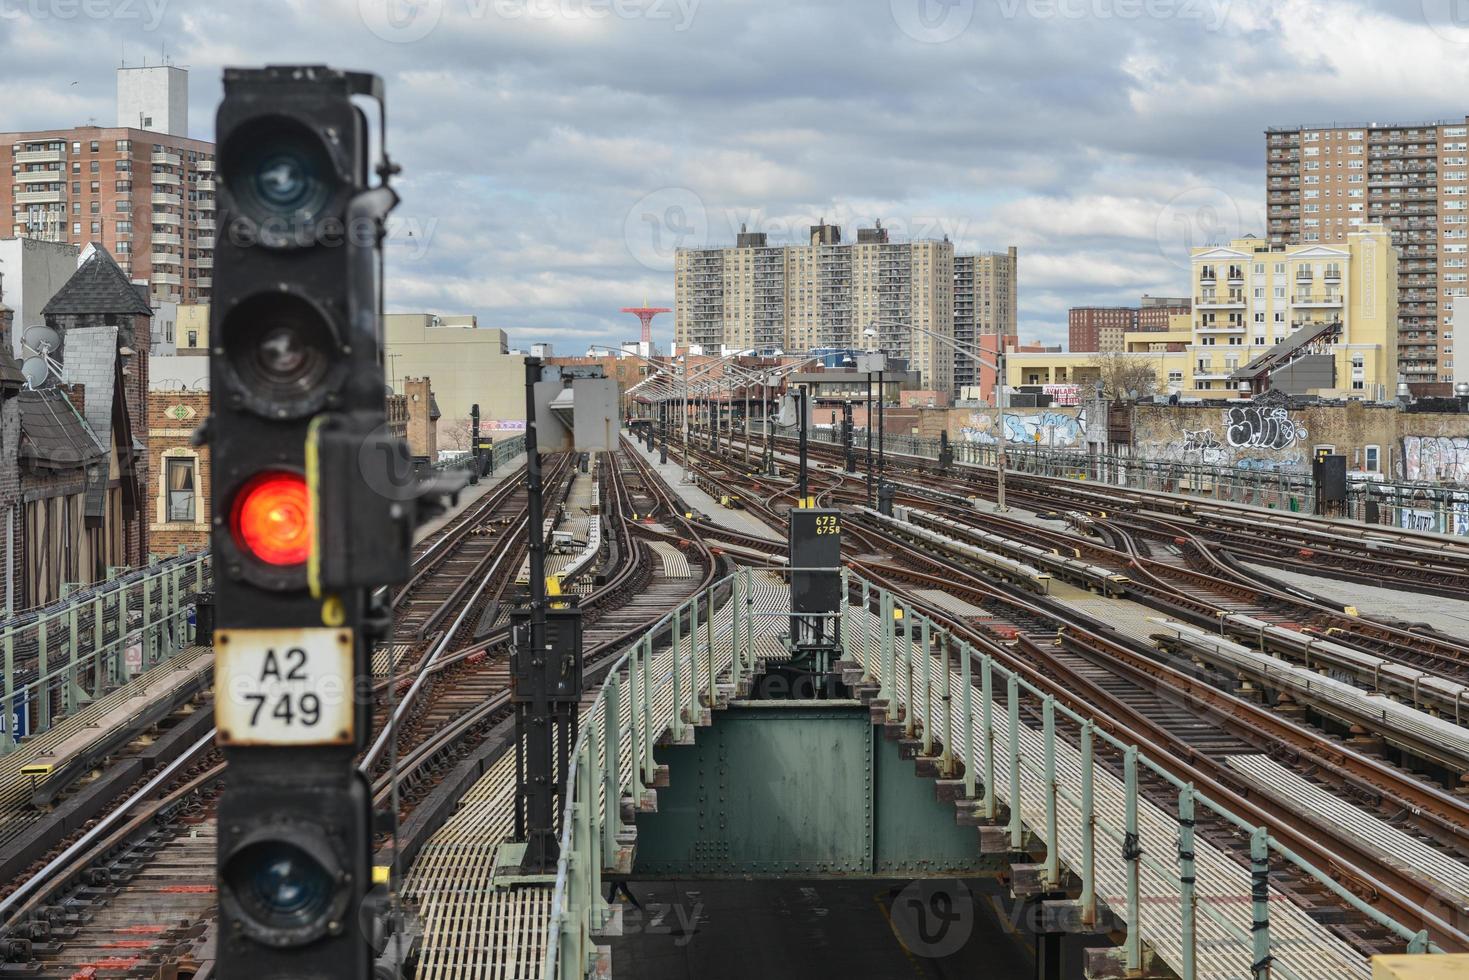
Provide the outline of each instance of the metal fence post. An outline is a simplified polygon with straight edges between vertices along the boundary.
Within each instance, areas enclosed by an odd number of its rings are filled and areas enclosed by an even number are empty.
[[[1082,923],[1089,925],[1095,924],[1096,918],[1095,867],[1095,837],[1093,737],[1093,726],[1089,720],[1082,724],[1080,739],[1081,796],[1080,811],[1082,882],[1080,901]]]
[[[1196,906],[1194,836],[1194,790],[1190,783],[1179,791],[1178,810],[1179,835],[1178,845],[1180,895],[1181,959],[1180,980],[1194,980],[1196,973]]]
[[[741,576],[737,573],[731,577],[730,605],[731,641],[731,680],[736,697],[739,693],[742,678],[743,654],[741,643],[741,627],[742,601]]]
[[[955,735],[954,712],[951,694],[950,652],[953,641],[947,632],[943,632],[939,634],[940,654],[940,699],[942,707],[943,721],[942,748],[940,759],[940,765],[944,778],[953,778],[955,751]]]
[[[675,610],[672,620],[671,646],[672,664],[672,716],[670,724],[672,739],[677,744],[682,738],[683,725],[682,718],[683,700],[682,693],[680,664],[682,644],[682,624],[683,606]]]
[[[1126,969],[1136,972],[1142,968],[1139,898],[1139,865],[1142,852],[1138,830],[1138,751],[1136,746],[1129,746],[1124,755],[1125,797],[1125,830],[1122,855],[1126,865],[1127,931],[1125,941]]]
[[[119,582],[115,607],[118,617],[118,641],[114,651],[114,680],[125,681],[131,678],[131,673],[126,664],[126,637],[128,633],[128,586],[126,582]]]
[[[1250,842],[1251,880],[1253,952],[1254,956],[1250,971],[1254,980],[1267,980],[1271,972],[1269,909],[1269,860],[1268,829],[1261,825],[1253,830]]]
[[[756,590],[753,578],[753,571],[747,567],[744,571],[745,577],[745,629],[744,634],[746,666],[748,672],[753,673],[755,669],[756,653],[755,639],[756,635]]]
[[[893,666],[894,651],[893,618],[893,605],[891,593],[884,589],[879,592],[880,615],[882,619],[881,630],[881,680],[882,692],[888,703],[887,716],[889,720],[893,719],[897,696]]]
[[[603,783],[604,805],[603,838],[603,866],[608,867],[613,865],[616,855],[616,839],[621,830],[621,814],[620,810],[621,792],[620,726],[621,714],[620,682],[616,670],[608,674],[603,712]]]
[[[917,616],[910,619],[905,618],[905,627],[903,640],[905,689],[908,703],[904,721],[905,737],[911,740],[916,738],[920,724],[919,711],[920,698],[918,691],[921,686],[921,676],[912,658],[914,631],[922,632]]]
[[[1019,692],[1017,675],[1012,672],[1008,675],[1007,686],[1009,737],[1009,796],[1010,812],[1009,829],[1012,849],[1018,851],[1023,848],[1023,827],[1021,815],[1020,783]]]
[[[654,743],[656,739],[652,717],[652,682],[651,678],[654,659],[652,633],[645,635],[643,665],[641,676],[642,688],[641,705],[643,714],[642,718],[643,782],[645,786],[651,786],[655,778]]]
[[[850,570],[844,566],[840,571],[841,580],[841,599],[839,607],[838,633],[842,651],[842,659],[849,659],[852,655],[850,601]]]
[[[1047,887],[1058,888],[1060,883],[1058,814],[1058,788],[1056,772],[1056,752],[1055,711],[1054,698],[1047,694],[1043,703],[1044,751],[1047,848],[1045,866]]]
[[[639,663],[644,642],[639,642],[632,647],[628,661],[630,760],[631,777],[629,783],[629,792],[636,804],[640,803],[643,786],[643,735],[641,721],[641,696],[642,684]]]
[[[81,699],[77,697],[79,672],[79,627],[78,608],[76,603],[71,603],[68,607],[68,666],[64,697],[65,710],[69,713],[76,710]]]
[[[918,672],[920,683],[920,693],[912,700],[923,705],[922,734],[922,755],[929,758],[932,754],[933,741],[932,688],[930,673],[932,642],[932,624],[926,617],[922,620],[921,637],[921,656]]]
[[[981,663],[982,695],[981,701],[982,721],[982,747],[985,794],[984,799],[984,812],[986,820],[994,821],[997,817],[997,796],[995,782],[995,749],[994,745],[992,657],[988,654],[984,654]]]
[[[601,881],[603,865],[600,859],[603,814],[595,804],[597,791],[595,766],[596,762],[595,749],[589,736],[583,743],[586,756],[579,772],[581,788],[580,811],[585,814],[582,825],[584,840],[578,854],[586,863],[586,870],[590,885],[588,911],[592,927],[597,928],[606,922],[608,907],[602,896]]]
[[[705,633],[706,643],[706,677],[708,704],[712,715],[716,702],[715,633],[715,618],[716,608],[714,600],[714,588],[712,584],[706,591],[705,596],[704,611],[706,623]],[[698,711],[698,697],[695,696],[695,707]]]
[[[100,594],[92,600],[93,630],[93,681],[92,692],[94,697],[101,696],[105,686],[104,672],[105,666],[104,642],[105,632],[104,622],[105,608],[105,601]]]
[[[977,791],[976,783],[979,764],[975,752],[975,745],[973,728],[972,689],[971,671],[972,667],[972,650],[967,643],[959,646],[959,656],[961,665],[960,710],[961,724],[965,739],[964,770],[965,787],[964,794],[966,799],[974,799]],[[990,795],[988,782],[986,788],[986,796]]]

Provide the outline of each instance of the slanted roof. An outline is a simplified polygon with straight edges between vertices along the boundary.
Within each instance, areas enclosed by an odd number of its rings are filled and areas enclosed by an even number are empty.
[[[92,253],[45,306],[42,311],[43,316],[99,314],[151,315],[153,309],[107,251],[98,243],[91,243]]]
[[[105,451],[62,391],[56,388],[22,391],[17,396],[20,412],[21,437],[19,454],[21,459],[36,467],[57,470],[76,469],[95,464],[105,456]]]
[[[437,402],[436,397],[431,391],[430,395],[429,416],[430,421],[436,421],[443,417]]]

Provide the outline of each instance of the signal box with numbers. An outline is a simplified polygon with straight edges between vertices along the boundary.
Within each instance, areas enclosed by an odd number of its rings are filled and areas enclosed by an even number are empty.
[[[789,540],[791,599],[793,612],[834,613],[840,610],[841,526],[841,512],[833,509],[792,509],[789,513]]]
[[[836,509],[795,508],[790,511],[788,520],[791,615],[789,644],[794,654],[819,653],[817,671],[824,672],[829,653],[834,653],[839,646],[836,616],[842,608],[841,550],[842,514]]]

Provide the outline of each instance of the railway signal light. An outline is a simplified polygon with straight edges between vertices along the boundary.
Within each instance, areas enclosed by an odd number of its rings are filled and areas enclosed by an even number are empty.
[[[315,65],[226,70],[217,121],[220,229],[210,327],[212,408],[207,433],[211,451],[216,610],[216,727],[230,769],[219,804],[220,976],[226,980],[275,976],[369,976],[372,954],[355,921],[371,883],[371,806],[368,785],[353,761],[369,735],[371,704],[355,694],[370,673],[369,647],[388,620],[373,609],[372,587],[406,578],[415,489],[393,478],[407,448],[387,433],[380,330],[380,262],[386,215],[395,203],[385,159],[371,178],[368,119],[353,98],[383,99],[378,78]]]

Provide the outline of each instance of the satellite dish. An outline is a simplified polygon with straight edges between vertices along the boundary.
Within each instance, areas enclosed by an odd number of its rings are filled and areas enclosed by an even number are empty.
[[[25,359],[22,366],[22,373],[30,389],[39,389],[46,383],[50,376],[50,368],[46,358],[41,355],[33,355]]]
[[[43,355],[61,350],[62,344],[60,336],[54,329],[43,325],[35,325],[25,329],[22,338],[22,344],[36,354]]]

